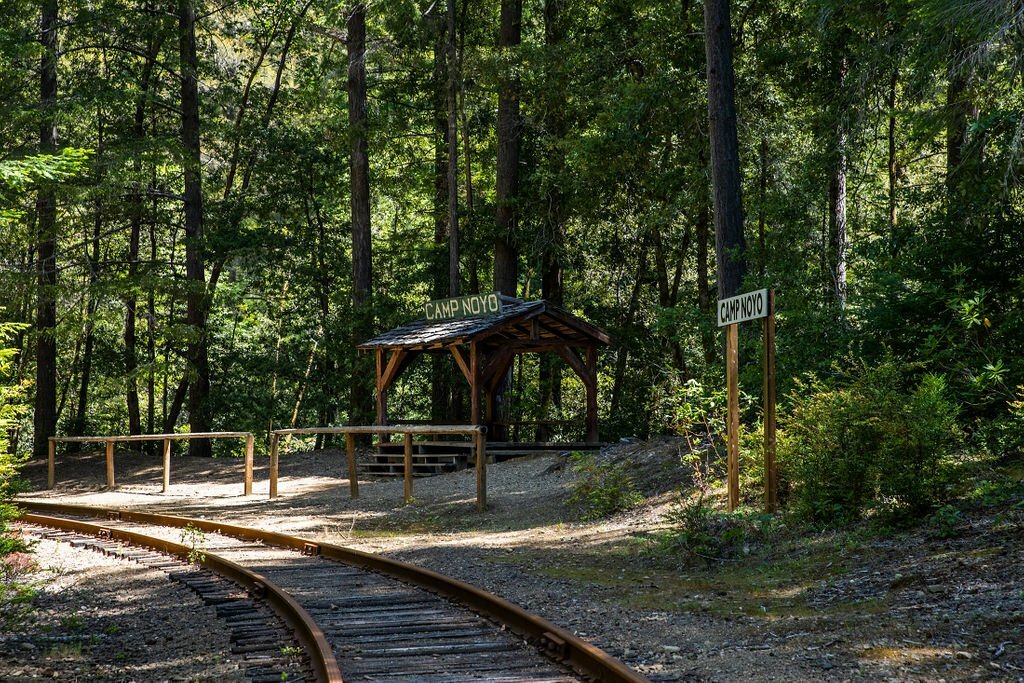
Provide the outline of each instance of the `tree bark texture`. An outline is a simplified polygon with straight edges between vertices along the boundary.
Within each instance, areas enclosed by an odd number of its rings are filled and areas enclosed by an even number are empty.
[[[351,139],[350,160],[353,290],[353,343],[361,343],[372,334],[372,256],[370,210],[370,181],[369,176],[366,65],[366,4],[361,2],[353,7],[348,17],[347,30],[348,72],[348,111]],[[371,373],[367,362],[357,353],[352,363],[350,423],[362,424],[368,422],[372,413],[371,397],[366,382]]]
[[[704,5],[705,39],[707,66],[709,130],[712,176],[713,216],[715,231],[719,298],[727,298],[739,292],[746,272],[746,246],[743,227],[743,214],[735,103],[729,0],[706,0]]]
[[[456,50],[456,0],[448,0],[447,15],[447,43],[446,47],[447,75],[446,88],[447,122],[446,140],[447,144],[448,226],[449,251],[449,295],[455,297],[460,295],[460,254],[458,180],[458,83],[459,77]]]
[[[195,8],[192,0],[179,0],[178,10],[179,28],[179,53],[181,73],[181,131],[184,154],[184,219],[187,281],[186,316],[192,337],[188,350],[188,359],[190,363],[188,405],[190,430],[194,432],[210,431],[209,405],[210,375],[208,356],[207,323],[209,306],[205,274],[205,241],[204,237],[198,82],[198,64],[195,28]],[[209,456],[212,452],[209,440],[189,440],[189,456]]]
[[[36,383],[33,455],[39,459],[48,455],[48,438],[56,434],[56,369],[57,357],[55,333],[56,323],[56,195],[53,188],[42,187],[37,194],[37,229],[36,266],[37,288],[36,331]],[[56,123],[58,25],[58,0],[42,0],[40,40],[43,52],[40,65],[40,152],[55,153],[58,142]]]
[[[503,294],[513,296],[517,294],[518,274],[517,232],[518,218],[515,205],[518,189],[519,144],[520,126],[519,81],[513,76],[507,74],[500,78],[497,121],[496,231],[494,261],[494,287]],[[522,0],[502,0],[498,43],[499,53],[507,60],[512,59],[513,49],[521,44]]]

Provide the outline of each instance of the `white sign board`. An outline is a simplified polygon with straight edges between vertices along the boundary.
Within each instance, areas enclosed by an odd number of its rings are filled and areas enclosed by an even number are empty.
[[[764,289],[738,295],[718,302],[717,312],[718,326],[724,326],[765,317],[769,314],[768,295],[768,289]]]

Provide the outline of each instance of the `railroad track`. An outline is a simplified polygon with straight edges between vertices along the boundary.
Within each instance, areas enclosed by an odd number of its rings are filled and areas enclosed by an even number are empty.
[[[609,683],[640,683],[646,679],[590,644],[496,596],[459,581],[408,564],[330,544],[211,521],[147,513],[27,502],[21,523],[99,539],[98,549],[154,565],[168,562],[166,553],[199,561],[204,569],[166,565],[171,578],[187,584],[205,599],[225,600],[224,613],[235,615],[242,628],[231,637],[253,663],[250,680],[268,680],[273,667],[292,666],[288,680],[373,681],[392,683],[452,683],[484,680],[499,683],[598,681]],[[281,626],[256,615],[267,604],[286,624],[306,656],[281,663]],[[214,570],[246,590],[224,587]]]

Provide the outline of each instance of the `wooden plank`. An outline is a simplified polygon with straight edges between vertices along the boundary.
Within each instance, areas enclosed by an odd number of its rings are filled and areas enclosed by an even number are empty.
[[[279,448],[280,434],[273,433],[271,437],[269,473],[269,498],[272,499],[278,497],[279,456]]]
[[[50,437],[57,443],[107,443],[108,441],[119,442],[160,441],[167,439],[177,440],[197,438],[243,438],[251,432],[190,432],[186,433],[148,434],[126,435],[87,436],[60,436]]]
[[[291,434],[295,435],[330,434],[343,434],[347,433],[360,434],[375,434],[379,432],[394,434],[453,435],[474,434],[482,430],[482,426],[474,424],[464,424],[462,425],[414,425],[354,426],[291,428],[275,430],[271,433],[284,435]]]
[[[163,448],[162,449],[163,468],[162,477],[162,492],[167,493],[169,489],[170,481],[171,449],[172,447],[172,440],[168,439],[163,439],[162,444]]]
[[[347,460],[350,484],[350,497],[354,499],[359,496],[359,488],[356,457],[355,435],[351,433],[346,433],[346,448]]]
[[[738,465],[739,445],[738,354],[738,324],[731,324],[726,327],[726,358],[728,421],[727,428],[728,449],[727,454],[728,511],[733,512],[739,505],[739,469]]]
[[[413,354],[401,349],[392,352],[385,369],[381,377],[381,385],[384,392],[387,392],[391,386],[413,358]]]
[[[106,441],[106,475],[107,489],[112,491],[115,487],[114,456],[114,441]]]
[[[774,289],[768,291],[768,316],[764,318],[763,390],[764,394],[764,454],[765,504],[767,512],[774,512],[777,507],[777,466],[776,462],[777,422],[776,408],[777,396]]]
[[[52,436],[48,440],[48,489],[51,490],[55,488],[55,461],[56,441]]]
[[[412,447],[412,435],[407,432],[404,436],[404,500],[407,505],[412,501],[413,495],[413,470]]]
[[[245,461],[244,466],[244,496],[248,496],[252,494],[253,476],[254,442],[254,435],[250,433],[246,435],[244,457]]]

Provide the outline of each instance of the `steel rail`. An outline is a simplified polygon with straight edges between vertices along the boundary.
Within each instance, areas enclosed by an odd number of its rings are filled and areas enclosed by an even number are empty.
[[[316,678],[325,683],[343,683],[341,671],[327,638],[308,612],[286,592],[262,575],[209,552],[204,552],[201,557],[190,557],[191,547],[134,532],[93,523],[42,514],[25,513],[20,520],[41,526],[61,529],[124,542],[133,545],[147,547],[182,558],[189,559],[237,583],[255,597],[265,601],[282,620],[291,628],[299,642],[309,655]],[[71,511],[54,509],[62,506],[55,506],[47,512],[70,514],[84,514],[81,510]],[[189,522],[195,526],[199,519]],[[108,515],[113,520],[116,515]],[[90,515],[95,516],[95,510]]]
[[[308,555],[315,555],[349,565],[377,572],[444,596],[494,620],[545,652],[549,657],[567,665],[583,675],[601,683],[649,683],[648,679],[600,649],[537,615],[533,614],[502,598],[469,584],[411,564],[341,546],[284,534],[214,521],[151,513],[32,501],[15,501],[18,506],[32,510],[82,516],[104,516],[116,520],[182,528],[189,525],[205,531],[297,550]]]

